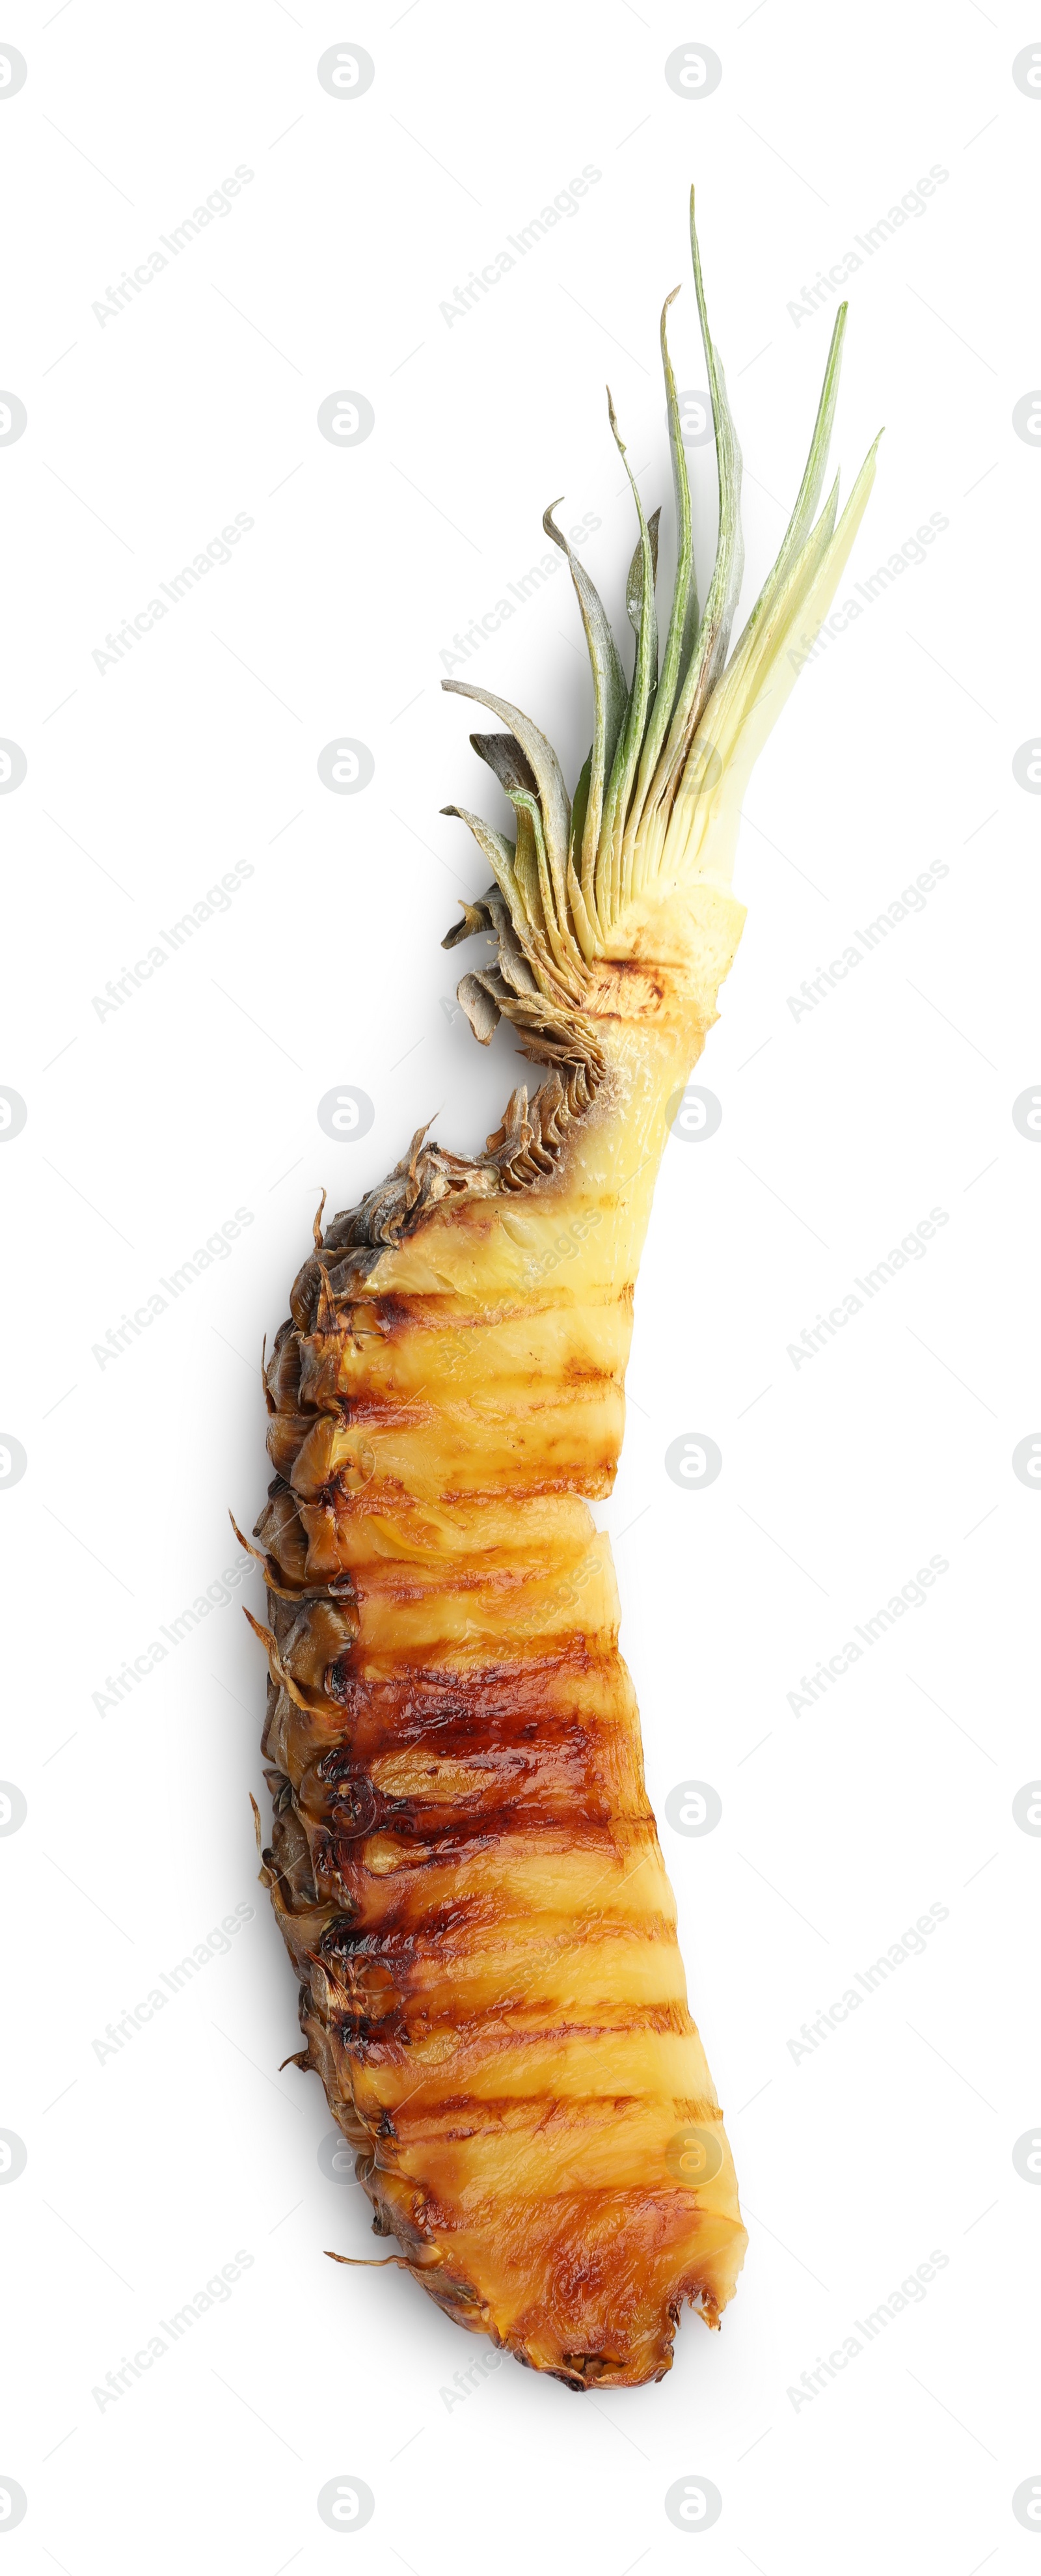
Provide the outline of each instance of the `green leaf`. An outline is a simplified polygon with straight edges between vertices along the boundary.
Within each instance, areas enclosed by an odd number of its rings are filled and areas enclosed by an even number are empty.
[[[735,655],[741,652],[755,626],[786,579],[808,536],[823,484],[838,394],[842,352],[848,309],[845,301],[837,311],[812,441],[801,486],[779,554],[735,648]]]
[[[629,693],[612,631],[595,586],[554,521],[553,510],[560,504],[553,502],[543,514],[544,530],[566,555],[580,607],[592,672],[594,696],[594,735],[588,767],[588,783],[581,824],[577,829],[573,812],[570,849],[581,879],[586,909],[595,922],[594,887],[596,850],[600,832],[605,784],[609,777]],[[576,809],[582,784],[580,779],[575,801]]]
[[[564,883],[570,821],[570,806],[562,773],[554,750],[537,726],[511,703],[474,685],[446,679],[441,684],[444,691],[464,696],[485,705],[506,721],[533,771],[541,804],[547,852],[555,874],[558,869],[561,887]]]
[[[743,569],[743,545],[740,522],[741,455],[727,398],[722,367],[709,330],[695,220],[693,187],[689,206],[692,262],[714,420],[719,498],[719,523],[714,570],[697,642],[683,679],[648,801],[672,805],[702,712],[724,663]]]
[[[665,301],[660,321],[660,342],[665,381],[676,507],[677,567],[663,665],[642,752],[636,786],[626,826],[627,862],[624,873],[636,891],[642,878],[639,827],[674,704],[684,657],[691,651],[697,628],[697,594],[694,568],[690,492],[675,380],[668,349],[666,323],[669,306],[680,291],[677,287]]]
[[[608,403],[611,428],[626,469],[639,519],[640,539],[627,579],[627,610],[637,636],[633,678],[626,717],[615,755],[605,802],[596,862],[596,913],[605,931],[617,920],[622,900],[622,855],[626,815],[645,730],[652,689],[657,679],[657,628],[654,587],[659,512],[654,513],[654,545],[620,434],[609,390]]]

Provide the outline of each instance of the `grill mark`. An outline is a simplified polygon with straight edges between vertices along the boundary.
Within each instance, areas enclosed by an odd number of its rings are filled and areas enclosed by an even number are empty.
[[[569,2167],[592,2139],[606,2155],[613,2121],[654,2128],[697,2107],[718,2120],[713,2094],[668,2097],[653,2076],[654,2052],[685,2082],[704,2060],[684,1998],[671,1901],[645,1788],[632,1687],[616,1648],[610,1560],[578,1498],[610,1492],[622,1429],[624,1364],[598,1364],[591,1348],[615,1307],[630,1321],[631,1281],[579,1316],[554,1368],[472,1340],[454,1392],[448,1370],[435,1398],[414,1381],[437,1368],[439,1330],[455,1340],[536,1316],[538,1355],[552,1347],[545,1292],[529,1307],[464,1315],[459,1297],[365,1295],[352,1258],[305,1264],[267,1372],[274,1479],[263,1521],[271,1578],[297,1599],[271,1598],[279,1658],[265,1733],[280,1807],[266,1860],[283,1929],[301,1976],[301,2029],[346,2133],[365,2146],[358,2167],[381,2229],[422,2262],[453,2237],[469,2247],[426,2283],[448,2313],[473,2322],[474,2207],[496,2212],[495,2195],[443,2160],[470,2142],[491,2156],[542,2135]],[[578,2387],[624,2368],[595,2324],[581,2340],[582,2307],[614,2276],[613,2336],[643,2377],[661,2374],[662,2322],[631,2323],[630,2311],[654,2298],[659,2260],[670,2304],[699,2268],[669,2249],[691,2239],[690,2194],[644,2176],[638,2185],[584,2183],[510,2204],[510,2227],[555,2253],[547,2313],[509,2336],[514,2349]],[[649,2052],[647,2086],[625,2092],[589,2090],[614,2051]],[[610,2000],[611,1944],[657,1992]],[[576,2332],[543,2350],[552,2300],[574,2317]],[[583,1963],[604,1943],[604,1994],[583,1985]],[[540,2081],[542,2055],[567,2057],[568,2087]],[[435,1632],[416,1660],[407,1643],[425,1620]],[[429,1501],[408,1486],[429,1465],[435,1491]],[[562,1620],[551,1651],[538,1623]],[[632,2255],[618,2253],[618,2228],[632,2230]],[[484,1364],[486,1379],[467,1393],[466,1372]],[[491,2089],[477,2094],[466,2080],[480,2069]],[[538,1876],[559,1900],[543,1911]],[[500,1535],[480,1545],[486,1514]],[[401,1474],[384,1471],[384,1443]],[[428,1528],[427,1552],[408,1539]]]

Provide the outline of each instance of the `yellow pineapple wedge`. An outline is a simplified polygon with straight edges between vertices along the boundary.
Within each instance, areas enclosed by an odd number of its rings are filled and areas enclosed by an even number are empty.
[[[675,484],[678,565],[660,670],[655,608],[656,522],[640,521],[626,598],[636,646],[629,685],[597,593],[546,511],[546,531],[567,552],[593,666],[595,735],[572,803],[545,735],[509,702],[454,681],[445,685],[490,707],[509,730],[472,738],[515,808],[515,841],[465,814],[494,880],[444,942],[490,933],[495,958],[464,976],[458,994],[482,1043],[504,1015],[548,1077],[532,1097],[517,1088],[485,1153],[471,1161],[417,1135],[389,1179],[315,1237],[266,1369],[273,1484],[256,1532],[269,1590],[269,1704],[264,1743],[276,1819],[262,1870],[301,1985],[302,2064],[318,2071],[384,2235],[446,2314],[572,2387],[635,2386],[664,2375],[685,2299],[714,2325],[734,2289],[746,2242],[720,2107],[688,2004],[670,1890],[645,1789],[635,1695],[617,1646],[620,1608],[610,1549],[587,1504],[611,1493],[622,1436],[633,1292],[670,1108],[700,1054],[745,918],[729,882],[744,782],[832,596],[869,494],[873,450],[838,521],[835,490],[818,516],[846,308],[838,315],[807,470],[779,556],[729,661],[729,632],[740,583],[739,452],[706,316],[691,198],[691,244],[718,459],[719,535],[711,587],[698,616],[684,452],[663,311],[661,333]]]

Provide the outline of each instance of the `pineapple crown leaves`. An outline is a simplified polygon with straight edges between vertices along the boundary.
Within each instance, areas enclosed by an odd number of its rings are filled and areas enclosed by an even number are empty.
[[[817,517],[837,399],[847,306],[838,310],[806,469],[781,547],[732,654],[728,652],[744,562],[740,517],[741,456],[720,360],[709,329],[691,189],[690,232],[693,275],[712,406],[719,502],[715,563],[703,610],[698,610],[688,475],[666,325],[675,288],[663,307],[660,330],[676,507],[677,559],[672,599],[660,665],[655,590],[659,512],[647,521],[608,391],[609,419],[632,489],[640,532],[626,582],[626,608],[635,636],[632,679],[627,683],[611,626],[591,579],[547,508],[543,529],[567,557],[585,633],[593,681],[594,737],[571,803],[556,754],[539,728],[509,701],[464,681],[444,680],[445,690],[477,701],[504,720],[508,733],[472,734],[471,744],[496,774],[517,817],[515,841],[457,805],[442,809],[467,823],[492,868],[495,883],[446,935],[445,948],[484,929],[499,938],[495,963],[463,978],[458,995],[479,1039],[487,1044],[502,1011],[524,1027],[530,1043],[540,1026],[557,1049],[574,1026],[597,959],[626,957],[635,906],[695,877],[728,884],[744,785],[826,611],[857,532],[874,478],[876,439],[839,519],[837,480]]]

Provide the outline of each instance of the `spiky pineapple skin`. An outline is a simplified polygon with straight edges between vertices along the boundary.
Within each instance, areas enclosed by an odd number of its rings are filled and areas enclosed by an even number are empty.
[[[301,1271],[266,1374],[275,1483],[258,1527],[269,1575],[271,1685],[264,1745],[277,1816],[263,1871],[299,1980],[304,2063],[318,2071],[377,2217],[430,2295],[459,2322],[573,2386],[643,2384],[668,2370],[680,2305],[693,2299],[713,2324],[732,2292],[746,2246],[729,2146],[687,1996],[670,1889],[647,1799],[634,1688],[618,1649],[619,1604],[608,1538],[596,1531],[587,1503],[611,1492],[621,1440],[635,1280],[671,1098],[697,1057],[744,918],[733,898],[706,890],[650,920],[625,963],[601,963],[583,1015],[597,1081],[571,1081],[521,1121],[522,1150],[383,1219],[383,1240],[359,1249],[357,1215],[334,1221]],[[690,2124],[711,2135],[719,2169],[696,2185],[682,2154]]]

